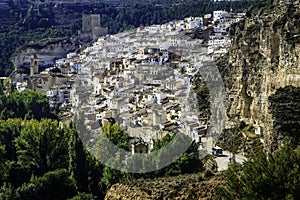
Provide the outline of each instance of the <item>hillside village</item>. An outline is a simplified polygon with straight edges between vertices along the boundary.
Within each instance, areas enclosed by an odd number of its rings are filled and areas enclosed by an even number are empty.
[[[56,60],[53,66],[47,68],[41,64],[37,55],[32,55],[30,66],[30,74],[13,73],[12,80],[19,92],[27,88],[44,93],[48,96],[52,107],[59,107],[64,110],[61,116],[64,121],[72,119],[75,114],[83,113],[85,125],[90,132],[88,140],[92,140],[104,123],[116,121],[122,126],[132,139],[132,152],[146,153],[150,151],[154,140],[162,138],[166,132],[181,132],[190,136],[204,148],[209,145],[204,143],[209,123],[209,119],[200,118],[197,99],[193,90],[193,78],[206,63],[225,54],[231,43],[228,33],[229,26],[243,19],[246,13],[229,13],[225,11],[215,11],[202,17],[192,17],[177,21],[172,21],[166,24],[143,27],[114,35],[108,35],[101,37],[91,46],[86,48],[80,52],[69,53],[66,58]]]

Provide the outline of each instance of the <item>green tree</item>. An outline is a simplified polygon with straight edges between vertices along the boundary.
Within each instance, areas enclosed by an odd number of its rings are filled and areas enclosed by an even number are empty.
[[[100,159],[104,159],[104,158],[111,162],[111,164],[117,163],[122,161],[123,156],[118,154],[114,154],[112,150],[107,148],[108,147],[104,148],[106,145],[107,139],[115,145],[120,148],[127,151],[129,150],[129,146],[127,142],[127,139],[128,135],[117,123],[111,124],[112,123],[108,123],[103,126],[103,127],[99,135],[97,135],[95,144],[94,151],[96,158]],[[122,180],[126,180],[128,173],[119,171],[114,169],[107,166],[105,166],[103,170],[103,177],[99,184],[103,185],[101,186],[107,190],[111,187],[110,186]]]
[[[24,122],[24,126],[21,131],[20,136],[16,140],[16,146],[18,158],[18,163],[24,166],[29,166],[33,170],[34,174],[41,175],[48,171],[60,168],[68,168],[68,149],[67,136],[65,133],[64,129],[60,127],[57,121],[53,121],[49,119],[45,119],[40,121],[32,120]]]
[[[31,177],[32,173],[31,168],[30,170],[29,166],[25,166],[21,165],[16,162],[6,162],[5,169],[6,167],[7,172],[7,176],[5,177],[5,181],[9,183],[15,188],[16,188],[20,186],[24,183],[29,181]]]
[[[102,183],[101,181],[103,177],[103,165],[99,163],[99,162],[92,154],[88,153],[87,154],[86,158],[88,173],[88,192],[101,199],[104,199],[105,193],[105,187]]]
[[[39,187],[32,186],[33,182],[33,177],[38,179],[45,175],[46,173],[60,169],[67,170],[73,186],[77,192],[90,194],[99,198],[104,198],[105,186],[101,183],[103,167],[85,148],[72,124],[69,127],[61,125],[58,121],[54,121],[50,119],[33,120],[9,119],[7,120],[0,120],[0,188],[6,182],[15,188],[18,188],[18,192],[22,196],[18,199],[24,199],[37,198],[36,194],[40,200],[47,193],[37,194]],[[73,192],[72,194],[68,194],[68,198],[74,196]],[[51,187],[52,182],[47,183]],[[43,182],[40,184],[47,184]]]
[[[99,134],[98,134],[96,138],[96,142],[94,148],[96,150],[94,150],[96,158],[103,158],[107,159],[111,158],[114,159],[114,157],[119,155],[115,155],[110,149],[103,148],[108,145],[106,145],[107,139],[115,145],[120,148],[127,151],[129,150],[129,146],[127,142],[128,134],[116,123],[112,124],[110,123],[106,123]]]
[[[129,176],[129,174],[125,172],[120,171],[107,166],[105,166],[103,170],[103,179],[102,177],[101,183],[105,185],[106,191],[108,191],[112,185],[113,185],[122,181],[127,181]]]
[[[13,83],[10,83],[9,88],[9,93],[14,93],[12,92],[16,91],[16,89]]]
[[[222,199],[243,199],[247,200],[272,199],[300,199],[300,154],[299,150],[295,150],[290,147],[290,144],[285,144],[283,147],[271,154],[268,154],[261,152],[255,154],[241,166],[235,165],[229,168],[226,174],[226,185],[218,190]]]
[[[2,144],[5,146],[5,150],[4,159],[11,161],[15,161],[17,159],[15,146],[14,142],[15,143],[14,139],[20,135],[21,130],[21,126],[22,120],[20,119],[9,119],[7,120],[0,120],[0,144]]]
[[[80,139],[78,134],[76,130],[74,128],[72,123],[70,126],[70,130],[69,149],[69,170],[72,178],[76,181],[77,185],[79,191],[86,192],[88,191],[88,180],[87,161],[85,149],[81,140]]]
[[[15,198],[15,191],[11,184],[10,183],[6,183],[6,181],[0,188],[0,200],[14,200]]]
[[[82,193],[86,193],[91,194],[95,196],[104,197],[104,193],[105,189],[103,186],[99,185],[103,176],[103,167],[94,157],[94,156],[89,153],[80,138],[77,131],[74,127],[73,123],[70,124],[69,134],[70,136],[68,153],[69,151],[69,171],[73,180],[75,180],[78,191]],[[80,195],[75,198],[84,198]]]
[[[25,200],[42,200],[65,199],[70,198],[76,195],[76,189],[75,185],[73,181],[69,176],[70,175],[66,169],[59,169],[54,171],[50,171],[46,173],[41,177],[37,177],[33,176],[29,183],[24,184],[16,190],[17,196],[16,194],[16,199]]]
[[[199,172],[203,170],[203,164],[199,158],[198,145],[187,136],[181,135],[177,141],[182,144],[186,142],[191,144],[185,153],[184,153],[175,161],[168,166],[161,169],[153,172],[137,174],[122,172],[107,166],[104,167],[103,173],[103,177],[101,182],[108,189],[115,183],[126,181],[125,182],[132,180],[132,179],[145,178],[166,177],[189,173],[195,173]],[[107,136],[114,144],[128,148],[124,131],[115,124],[113,125],[105,125],[103,133],[107,133]],[[144,160],[142,161],[145,169],[151,169],[155,168],[157,164],[158,166],[160,161],[165,161],[173,152],[164,152],[164,151],[158,154],[158,158],[153,156],[157,154],[151,154],[148,156],[143,158]],[[116,163],[122,162],[123,157],[120,155],[116,155],[108,157],[109,153],[104,151],[110,151],[107,149],[101,149],[103,142],[102,137],[97,141],[97,145],[95,149],[99,155],[104,154],[107,158],[112,158],[110,159],[112,167]],[[163,139],[155,142],[154,147],[151,151],[156,151],[164,147],[171,142],[175,138],[175,134],[170,135],[168,133]],[[134,156],[139,157],[139,154],[134,154],[130,164],[128,160],[126,162],[129,168],[134,168],[135,163],[134,160]],[[172,151],[172,148],[176,148],[172,142],[170,149]]]
[[[0,186],[3,183],[7,175],[7,173],[5,169],[6,165],[4,157],[5,153],[5,146],[0,144]]]
[[[203,164],[201,160],[199,159],[199,155],[198,146],[195,141],[192,141],[191,144],[187,150],[187,151],[182,154],[178,159],[168,166],[156,172],[154,172],[154,176],[171,176],[189,173],[194,173],[199,172],[203,170]],[[154,151],[162,148],[172,141],[176,135],[175,134],[171,135],[167,134],[163,139],[155,142],[154,147],[152,151]],[[183,135],[182,136],[177,142],[190,142],[191,140],[192,139],[187,136]],[[164,156],[168,156],[168,154],[164,154],[158,159],[160,160],[164,160],[163,158]]]
[[[4,87],[2,83],[0,81],[0,95],[3,95],[4,93]]]
[[[81,193],[69,199],[70,200],[95,200],[98,198],[94,196],[95,195],[85,193]]]
[[[22,92],[15,91],[6,95],[0,95],[0,102],[1,102],[0,106],[1,118],[3,119],[14,118],[31,119],[35,119],[39,120],[43,118],[50,118],[54,119],[57,118],[55,114],[51,112],[49,102],[46,96],[40,93],[29,90],[26,90]]]

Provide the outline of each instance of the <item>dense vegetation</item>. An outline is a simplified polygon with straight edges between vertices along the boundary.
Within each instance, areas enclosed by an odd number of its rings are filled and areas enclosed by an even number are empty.
[[[202,16],[215,10],[225,10],[230,11],[231,7],[235,11],[244,11],[252,4],[248,1],[224,2],[198,2],[190,1],[180,4],[176,4],[171,6],[165,7],[166,6],[149,5],[135,4],[132,8],[128,9],[115,10],[111,13],[105,11],[101,13],[102,15],[103,25],[109,27],[110,33],[114,33],[134,27],[145,26],[153,24],[159,24],[167,22],[173,20],[177,19],[181,19],[192,16]]]
[[[300,140],[300,136],[299,132],[300,128],[300,87],[288,86],[283,88],[279,88],[274,94],[269,97],[270,107],[269,105],[270,111],[274,119],[273,128],[274,126],[272,142],[271,151],[276,150],[285,139],[291,140],[291,144],[295,147],[299,145]],[[262,149],[262,144],[258,135],[255,134],[254,127],[243,122],[240,122],[239,125],[233,128],[224,130],[219,139],[218,145],[227,150],[233,153],[242,153],[249,154],[255,151]]]
[[[256,152],[250,155],[248,160],[243,165],[233,164],[226,173],[226,185],[219,189],[220,199],[300,199],[300,153],[299,149],[300,111],[300,87],[288,86],[277,90],[274,94],[269,97],[270,107],[271,112],[274,118],[274,128],[272,149],[269,153],[263,152],[262,148],[257,148]],[[240,133],[244,133],[250,129],[244,122],[239,128],[226,131],[230,135],[225,142],[234,142],[236,148],[231,148],[232,152],[237,152],[237,148],[245,147],[245,145],[241,140]]]
[[[260,139],[262,138],[259,135],[255,134],[255,129],[253,126],[249,125],[242,121],[237,126],[227,129],[225,129],[218,139],[217,145],[230,152],[234,154],[237,154],[242,153],[247,156],[255,152],[257,152],[263,149],[263,145]]]
[[[180,156],[177,160],[168,166],[156,171],[145,173],[132,173],[122,172],[112,168],[105,166],[103,172],[103,181],[105,185],[109,187],[114,184],[120,182],[126,182],[130,181],[134,179],[145,178],[149,178],[166,177],[192,173],[200,172],[204,169],[203,164],[199,158],[198,145],[194,141],[187,150],[187,151]],[[129,150],[127,142],[128,136],[117,124],[105,124],[103,130],[109,140],[117,146],[125,150]],[[101,146],[103,146],[103,140],[98,136],[97,142],[95,146],[95,154],[97,159],[102,155],[105,159],[111,159],[116,162],[116,161],[121,162],[123,158],[120,154],[116,155],[112,155],[111,151],[107,149],[101,149]],[[146,168],[150,168],[156,165],[161,160],[165,157],[173,153],[168,151],[168,152],[160,154],[158,157],[154,157],[150,156],[143,158],[143,163],[147,162],[150,166],[143,166]],[[152,152],[160,149],[164,147],[171,142],[175,138],[175,134],[170,135],[168,133],[163,139],[155,142],[153,147]],[[190,139],[188,136],[184,136],[183,140],[190,141]],[[130,162],[128,165],[129,169],[130,168],[135,166],[130,166]],[[140,156],[140,154],[135,154],[136,156]]]
[[[10,91],[2,91],[0,98],[0,111],[2,119],[0,119],[0,199],[20,199],[24,200],[45,199],[102,199],[109,188],[112,184],[122,181],[128,181],[143,177],[151,178],[171,176],[175,175],[198,172],[202,170],[203,166],[198,157],[197,145],[193,143],[188,150],[175,162],[171,165],[161,170],[147,174],[132,174],[118,171],[109,167],[103,165],[97,161],[93,155],[89,153],[80,138],[78,132],[72,123],[65,125],[58,121],[56,115],[50,112],[49,104],[45,96],[35,92],[27,90],[20,92],[10,89]],[[127,134],[116,124],[106,124],[103,129],[103,133],[115,144],[119,147],[128,150]],[[162,147],[172,140],[174,136],[167,135],[162,141],[156,141],[154,149],[158,149]],[[107,154],[107,149],[101,148],[101,140],[98,140],[95,147],[103,155]]]
[[[17,91],[13,91],[13,92],[6,95],[0,95],[0,119],[1,119],[5,120],[10,118],[33,119],[37,119],[39,120],[43,118],[50,118],[54,119],[57,118],[53,112],[50,108],[48,100],[45,96],[40,93],[37,93],[30,90],[24,90],[26,91],[20,93]]]
[[[290,147],[292,146],[288,143],[272,154],[267,154],[264,152],[256,153],[248,160],[242,166],[235,164],[226,172],[226,185],[222,188],[219,191],[221,199],[226,199],[230,200],[235,199],[259,200],[268,199],[272,200],[279,199],[300,199],[300,153],[299,149],[295,150]]]
[[[79,29],[81,21],[77,21],[70,27],[65,29],[63,28],[55,27],[43,28],[29,29],[22,27],[17,27],[9,31],[4,33],[0,33],[0,42],[1,46],[0,51],[0,76],[7,76],[11,73],[14,68],[13,64],[10,59],[17,47],[21,46],[28,42],[41,40],[47,38],[55,38],[71,36],[73,34],[77,31],[72,29]]]
[[[0,139],[1,159],[0,183],[1,187],[0,192],[0,196],[9,194],[11,195],[8,199],[64,199],[73,197],[80,193],[89,193],[95,196],[101,197],[102,193],[101,189],[98,185],[101,175],[101,167],[97,162],[84,148],[72,126],[68,127],[61,127],[58,122],[50,119],[44,119],[40,121],[34,120],[9,119],[0,121]]]
[[[3,29],[0,34],[0,76],[8,76],[12,71],[14,67],[10,59],[17,47],[19,47],[31,41],[36,41],[47,38],[68,37],[77,35],[77,31],[81,29],[81,15],[83,12],[90,13],[97,13],[101,14],[101,21],[103,26],[108,28],[110,33],[115,33],[136,27],[154,24],[159,24],[176,19],[182,19],[191,16],[202,16],[203,14],[210,13],[214,10],[220,9],[229,11],[231,7],[235,11],[242,11],[246,9],[251,5],[252,1],[217,2],[193,2],[193,1],[171,5],[159,4],[161,5],[147,4],[135,4],[129,7],[123,8],[111,6],[110,4],[99,3],[77,4],[62,4],[56,5],[52,3],[47,4],[31,5],[25,1],[14,2],[8,1],[11,8],[3,20],[0,16],[0,21],[12,21],[13,23]]]

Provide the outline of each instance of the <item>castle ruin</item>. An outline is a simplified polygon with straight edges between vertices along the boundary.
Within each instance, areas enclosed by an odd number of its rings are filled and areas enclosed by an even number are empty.
[[[82,17],[82,30],[83,34],[92,34],[93,39],[97,39],[98,37],[106,35],[108,32],[108,28],[101,27],[101,21],[100,14],[83,14]]]

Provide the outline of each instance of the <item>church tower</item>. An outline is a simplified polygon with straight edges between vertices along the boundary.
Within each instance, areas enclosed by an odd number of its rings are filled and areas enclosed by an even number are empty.
[[[31,55],[30,64],[30,76],[34,76],[32,75],[37,74],[39,73],[39,68],[38,63],[39,65],[39,60],[36,54],[35,53],[32,57]]]

